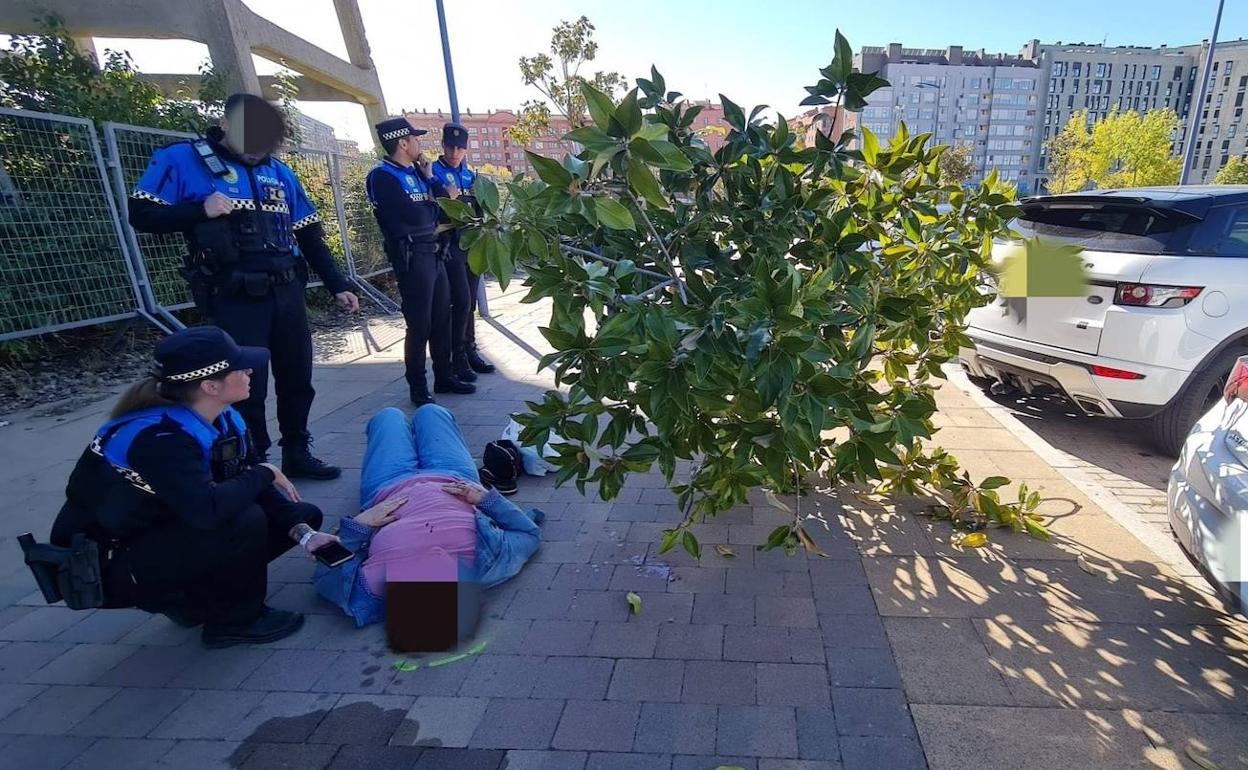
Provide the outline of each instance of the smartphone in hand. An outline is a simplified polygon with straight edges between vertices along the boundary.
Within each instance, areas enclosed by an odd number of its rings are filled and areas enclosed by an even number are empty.
[[[320,562],[330,568],[336,567],[354,558],[355,554],[338,542],[332,542],[311,552],[314,557]]]

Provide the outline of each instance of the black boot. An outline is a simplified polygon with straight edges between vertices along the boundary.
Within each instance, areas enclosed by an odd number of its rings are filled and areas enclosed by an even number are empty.
[[[304,620],[303,614],[294,612],[275,610],[266,606],[259,617],[249,623],[224,625],[211,623],[205,624],[202,634],[202,641],[207,648],[217,649],[242,644],[261,644],[274,642],[292,635],[302,627]]]
[[[435,375],[434,382],[434,393],[449,393],[465,395],[476,393],[476,386],[470,383],[461,380],[453,374],[449,374],[441,377]]]
[[[472,383],[476,382],[478,378],[477,374],[472,368],[465,348],[458,351],[453,355],[452,362],[452,368],[454,377],[466,383]]]
[[[341,474],[341,468],[328,464],[312,455],[308,444],[297,444],[283,447],[282,466],[283,473],[291,479],[298,478],[317,480],[330,480],[338,478]]]
[[[482,357],[479,352],[474,341],[466,346],[467,359],[470,366],[473,371],[480,374],[485,374],[494,373],[496,369],[495,366]]]
[[[409,385],[409,397],[413,405],[419,407],[427,404],[436,403],[435,399],[428,389],[427,381],[422,376],[418,383],[414,385]]]

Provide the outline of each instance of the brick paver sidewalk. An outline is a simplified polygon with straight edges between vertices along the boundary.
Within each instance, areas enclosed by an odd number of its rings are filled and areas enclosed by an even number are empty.
[[[205,651],[194,633],[136,611],[78,613],[41,604],[10,543],[0,575],[0,767],[7,768],[462,768],[755,768],[759,770],[890,768],[1194,767],[1188,749],[1227,768],[1248,764],[1248,633],[1195,586],[1181,579],[954,387],[940,391],[942,440],[978,476],[999,470],[1044,489],[1061,541],[1049,545],[1000,534],[991,547],[967,553],[950,547],[944,529],[849,494],[812,498],[831,526],[814,534],[828,558],[754,551],[782,515],[764,504],[736,510],[703,527],[704,561],[655,552],[660,531],[679,516],[659,477],[636,476],[613,504],[587,500],[544,479],[525,479],[517,501],[548,514],[543,549],[518,578],[490,593],[474,656],[400,671],[379,627],[357,630],[313,594],[307,558],[283,557],[271,570],[273,605],[309,612],[307,627],[280,645]],[[377,353],[347,352],[317,370],[316,449],[349,469],[337,483],[302,485],[304,495],[338,516],[354,505],[366,418],[383,405],[406,405],[398,345]],[[69,469],[106,406],[62,420],[18,418],[0,433],[0,476],[8,492],[3,540],[29,528],[46,535]],[[550,383],[534,371],[542,313],[517,303],[515,291],[490,303],[507,334],[480,322],[479,329],[500,369],[473,398],[446,398],[475,449],[498,436],[509,413]],[[630,616],[625,594],[642,596],[642,613]]]

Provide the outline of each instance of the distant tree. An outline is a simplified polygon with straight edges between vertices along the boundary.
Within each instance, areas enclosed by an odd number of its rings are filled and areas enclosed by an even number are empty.
[[[1178,118],[1174,110],[1153,110],[1143,114],[1136,112],[1114,112],[1093,126],[1091,134],[1091,178],[1099,188],[1135,187],[1177,184],[1182,161],[1173,154],[1173,138],[1178,127]]]
[[[586,104],[581,85],[588,82],[609,96],[624,85],[624,78],[619,73],[598,71],[590,79],[579,74],[583,64],[595,59],[599,45],[593,40],[594,25],[582,15],[576,22],[563,21],[552,30],[551,55],[541,53],[518,60],[524,84],[535,87],[545,97],[545,101],[537,100],[525,102],[518,120],[506,131],[510,139],[524,147],[537,137],[548,133],[551,119],[556,115],[565,118],[573,129],[585,125],[587,120]]]
[[[1238,185],[1248,185],[1248,161],[1241,157],[1232,157],[1229,161],[1217,174],[1215,178],[1215,184]]]
[[[970,144],[957,144],[944,152],[939,158],[940,183],[943,187],[953,185],[964,186],[979,170],[972,156],[972,148]]]
[[[1050,178],[1048,184],[1048,191],[1055,194],[1074,192],[1084,189],[1091,178],[1090,164],[1091,160],[1092,137],[1087,124],[1087,110],[1080,110],[1072,115],[1065,125],[1046,145]]]
[[[476,170],[481,174],[487,176],[499,181],[510,181],[513,177],[513,173],[509,168],[496,166],[492,164],[485,164]]]

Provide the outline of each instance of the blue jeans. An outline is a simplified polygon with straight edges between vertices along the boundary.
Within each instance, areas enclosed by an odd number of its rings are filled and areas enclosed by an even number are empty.
[[[384,408],[370,420],[367,429],[367,442],[361,478],[361,509],[369,507],[381,490],[408,477],[421,474],[445,475],[477,483],[479,478],[476,464],[451,412],[436,404],[427,404],[417,409],[409,422],[402,411],[393,407]]]

